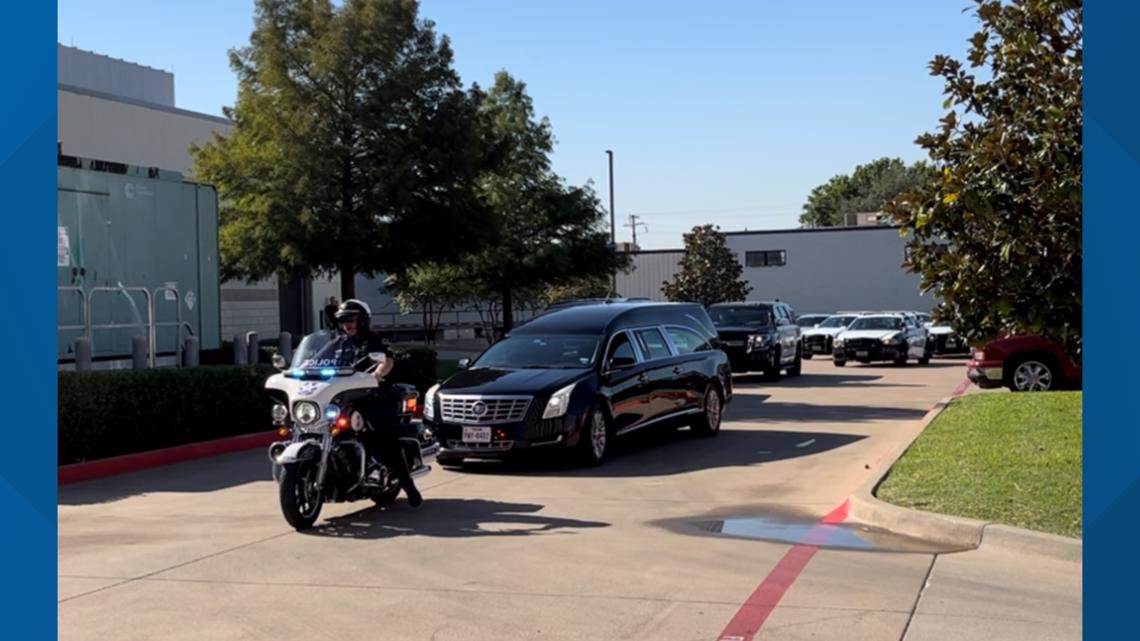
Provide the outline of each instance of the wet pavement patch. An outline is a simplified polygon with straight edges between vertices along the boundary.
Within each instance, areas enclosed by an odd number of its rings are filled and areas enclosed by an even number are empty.
[[[662,526],[682,534],[712,536],[787,544],[802,544],[828,549],[890,553],[940,554],[963,551],[968,548],[914,538],[858,523],[822,524],[819,517],[776,512],[762,514],[690,519],[674,519],[657,523]]]

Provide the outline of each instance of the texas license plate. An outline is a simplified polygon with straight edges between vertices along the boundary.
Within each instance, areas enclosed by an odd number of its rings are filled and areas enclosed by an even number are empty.
[[[463,426],[462,439],[464,443],[491,443],[491,427],[467,426]]]
[[[865,350],[860,350],[856,351],[856,356],[859,357],[867,357],[869,356],[869,352]]]

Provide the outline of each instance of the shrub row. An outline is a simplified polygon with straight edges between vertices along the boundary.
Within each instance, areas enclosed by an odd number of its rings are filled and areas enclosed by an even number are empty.
[[[221,366],[180,369],[130,370],[98,372],[59,372],[58,451],[61,465],[268,430],[272,428],[270,414],[272,401],[264,388],[265,380],[276,371],[271,366]],[[419,347],[396,350],[396,366],[389,380],[414,385],[422,395],[436,380],[436,354],[434,350]]]
[[[274,370],[264,366],[250,367],[219,366],[184,369],[129,370],[100,372],[59,372],[58,425],[59,465],[150,450],[271,429],[270,409],[271,402],[264,389],[264,381]]]

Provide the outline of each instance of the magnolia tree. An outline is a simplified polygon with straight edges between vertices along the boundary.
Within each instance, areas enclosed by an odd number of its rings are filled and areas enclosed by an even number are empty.
[[[684,235],[685,254],[680,263],[680,270],[671,282],[663,282],[663,292],[669,301],[696,302],[706,306],[717,303],[744,300],[753,289],[741,278],[742,266],[735,253],[727,247],[725,236],[716,226],[706,225],[694,227],[691,232]]]
[[[923,286],[943,300],[937,315],[952,322],[969,339],[979,341],[1012,332],[1036,333],[1063,343],[1078,360],[1081,352],[1082,270],[1082,10],[1080,0],[1015,0],[1008,2],[976,0],[980,28],[972,38],[967,64],[939,55],[930,63],[931,74],[944,78],[947,112],[938,130],[921,136],[915,141],[928,151],[937,171],[918,188],[901,195],[885,207],[909,238],[909,266],[921,275]]]

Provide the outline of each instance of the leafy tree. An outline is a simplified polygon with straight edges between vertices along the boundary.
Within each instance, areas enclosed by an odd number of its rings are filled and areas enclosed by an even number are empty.
[[[801,225],[812,227],[835,226],[842,223],[844,214],[852,212],[843,210],[845,201],[852,196],[854,191],[851,185],[851,178],[847,175],[837,175],[813,189],[803,207],[803,212],[800,217]]]
[[[565,284],[548,287],[543,296],[544,302],[549,305],[563,301],[590,298],[603,298],[610,295],[612,285],[609,279],[605,277],[592,277],[569,282]]]
[[[478,240],[482,213],[473,186],[487,159],[476,122],[474,96],[464,91],[452,66],[452,51],[447,37],[437,37],[432,22],[420,19],[416,0],[263,0],[257,0],[250,45],[230,52],[231,66],[239,79],[237,105],[224,111],[235,123],[230,134],[195,149],[197,179],[217,185],[222,198],[220,248],[224,277],[256,278],[340,273],[343,299],[354,296],[355,274],[400,273],[413,262],[446,257]]]
[[[484,206],[494,214],[490,240],[482,251],[472,253],[465,261],[469,272],[478,282],[477,290],[501,301],[502,325],[508,332],[513,324],[514,311],[520,295],[585,278],[605,276],[627,263],[629,258],[611,251],[605,213],[591,185],[571,186],[551,170],[549,157],[555,143],[547,118],[537,120],[525,84],[500,71],[491,88],[479,99],[479,113],[484,139],[489,141],[496,158],[493,168],[482,175],[478,192]]]
[[[454,308],[466,300],[469,291],[465,287],[463,270],[459,265],[440,262],[428,262],[414,265],[402,276],[389,277],[387,282],[388,288],[396,293],[395,298],[404,314],[417,310],[421,312],[427,337],[431,340],[439,326],[442,312]]]
[[[881,158],[867,164],[857,166],[852,175],[840,175],[813,189],[804,206],[800,221],[804,226],[818,227],[843,225],[847,214],[881,211],[884,204],[899,194],[914,188],[923,182],[931,170],[926,163],[920,162],[908,166],[899,158]]]
[[[684,235],[685,255],[680,262],[680,270],[672,282],[663,282],[663,291],[668,300],[682,302],[697,302],[706,306],[721,302],[744,301],[753,288],[741,279],[742,265],[738,258],[727,246],[724,234],[711,224],[692,228],[691,232]]]
[[[985,81],[953,59],[940,55],[930,63],[931,74],[944,78],[947,110],[940,130],[920,136],[916,142],[927,150],[939,171],[919,188],[902,195],[886,207],[909,237],[909,265],[922,276],[923,286],[943,299],[939,314],[970,339],[978,342],[1010,332],[1034,332],[1063,342],[1077,359],[1081,350],[1082,286],[1082,9],[1080,0],[1015,0],[1007,2],[976,0],[980,28],[970,41],[969,67],[988,67]]]

